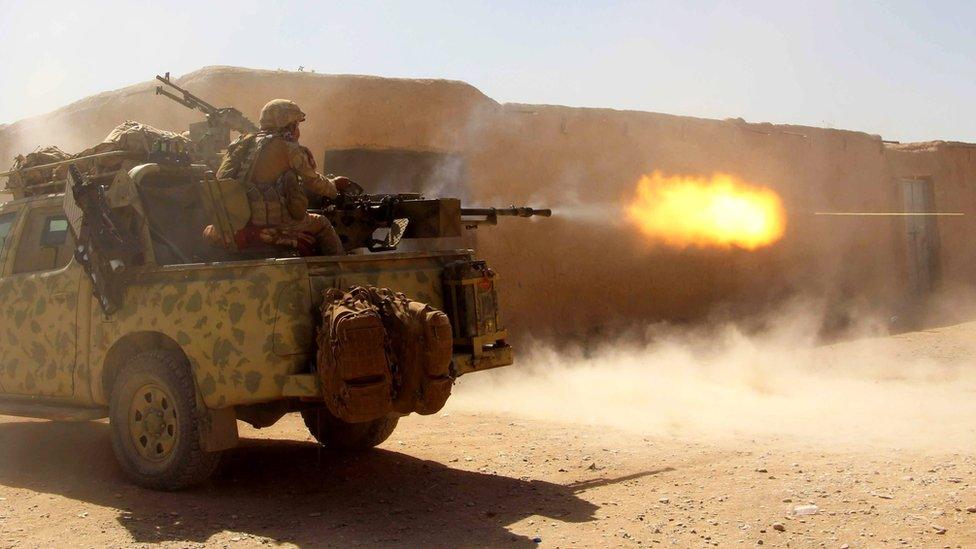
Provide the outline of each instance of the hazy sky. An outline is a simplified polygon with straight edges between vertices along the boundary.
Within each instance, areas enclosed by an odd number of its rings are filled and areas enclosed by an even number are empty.
[[[456,1],[320,2],[237,0],[232,2],[0,0],[0,123],[49,111],[90,94],[150,79],[154,74],[169,71],[176,75],[214,64],[293,70],[302,65],[317,72],[459,79],[470,83],[498,101],[635,109],[715,118],[742,117],[747,120],[803,124],[862,130],[896,140],[952,139],[976,142],[976,1],[895,1],[629,2]]]

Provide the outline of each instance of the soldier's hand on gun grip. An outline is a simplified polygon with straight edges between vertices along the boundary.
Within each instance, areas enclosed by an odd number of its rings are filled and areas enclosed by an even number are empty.
[[[353,181],[348,178],[344,176],[336,176],[331,179],[336,188],[339,193],[346,194],[349,189],[354,185],[355,185]]]

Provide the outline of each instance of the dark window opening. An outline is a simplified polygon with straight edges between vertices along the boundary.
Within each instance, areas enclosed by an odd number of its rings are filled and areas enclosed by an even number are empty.
[[[41,238],[40,242],[42,246],[51,246],[58,247],[63,245],[67,241],[68,227],[68,223],[66,217],[62,215],[52,216],[47,218]]]
[[[29,212],[23,229],[20,235],[15,253],[13,269],[14,274],[58,269],[67,265],[73,254],[74,241],[69,233],[67,220],[60,208],[43,207]]]
[[[17,216],[17,212],[5,213],[7,214],[0,215],[0,254],[1,256],[6,246],[6,242],[13,225],[13,223]]]
[[[456,153],[448,153],[391,149],[346,149],[342,150],[329,150],[325,152],[323,172],[346,176],[363,186],[368,194],[421,192],[430,197],[461,197],[465,186],[466,169],[463,157]]]

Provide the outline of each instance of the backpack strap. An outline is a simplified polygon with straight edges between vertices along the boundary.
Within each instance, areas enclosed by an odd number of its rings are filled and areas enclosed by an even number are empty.
[[[255,164],[257,159],[261,152],[272,140],[275,136],[269,133],[260,133],[255,136],[254,141],[250,144],[250,149],[242,164],[238,173],[243,175],[239,179],[240,183],[246,188],[252,187],[251,181]]]

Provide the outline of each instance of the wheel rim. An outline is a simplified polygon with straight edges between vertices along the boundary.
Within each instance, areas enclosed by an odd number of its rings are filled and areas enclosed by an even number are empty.
[[[178,426],[174,400],[167,390],[158,384],[150,383],[142,386],[133,394],[128,416],[131,441],[137,452],[144,458],[151,461],[163,461],[170,455],[175,447],[178,434]]]

